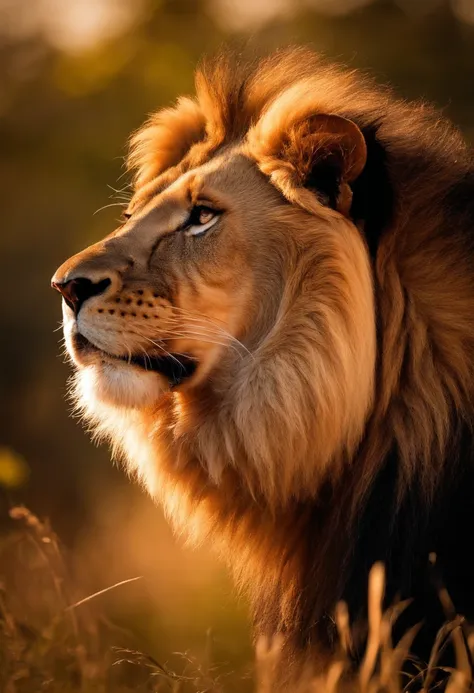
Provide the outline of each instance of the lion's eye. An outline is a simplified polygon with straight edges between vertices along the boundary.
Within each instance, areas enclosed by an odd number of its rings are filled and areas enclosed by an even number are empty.
[[[186,223],[185,230],[189,235],[197,236],[203,234],[217,222],[220,214],[218,211],[203,205],[197,205],[192,208],[189,218]]]

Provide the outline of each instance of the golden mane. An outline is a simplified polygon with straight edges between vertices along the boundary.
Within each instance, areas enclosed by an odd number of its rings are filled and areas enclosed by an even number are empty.
[[[474,379],[474,271],[472,263],[474,208],[474,165],[460,133],[430,106],[403,102],[359,73],[330,65],[308,50],[297,47],[251,62],[226,56],[205,62],[196,74],[196,98],[186,97],[152,117],[132,138],[129,166],[135,173],[135,192],[130,211],[147,209],[152,198],[208,162],[227,162],[239,183],[257,169],[245,190],[246,204],[267,220],[274,245],[259,269],[262,286],[270,285],[270,270],[281,278],[262,297],[250,293],[253,316],[261,300],[261,334],[253,336],[252,357],[236,370],[224,356],[210,382],[188,390],[165,393],[154,406],[121,408],[92,398],[93,383],[79,380],[78,399],[96,425],[163,506],[176,527],[201,542],[207,535],[231,566],[239,584],[250,593],[257,633],[284,632],[288,655],[298,660],[314,646],[331,648],[332,613],[339,598],[346,599],[355,616],[364,611],[366,577],[374,560],[387,562],[388,596],[420,596],[428,551],[444,552],[443,560],[457,560],[439,526],[458,527],[466,507],[462,486],[471,489],[474,470],[471,463]]]
[[[382,290],[377,297],[385,306],[378,311],[384,359],[380,359],[381,376],[375,416],[384,421],[381,452],[391,445],[385,434],[388,417],[393,416],[392,432],[400,448],[400,479],[408,486],[416,475],[422,474],[425,493],[432,494],[437,476],[432,470],[442,463],[450,436],[454,407],[462,410],[473,383],[470,344],[474,338],[469,306],[471,277],[467,266],[470,260],[461,244],[454,245],[447,240],[440,196],[471,172],[472,160],[459,132],[428,103],[406,103],[395,99],[389,89],[378,86],[360,72],[329,64],[306,48],[293,48],[279,51],[265,59],[248,62],[228,53],[203,62],[196,74],[196,99],[180,99],[175,109],[162,110],[131,139],[130,168],[135,170],[138,197],[144,184],[176,165],[181,172],[198,165],[223,146],[246,139],[249,154],[278,187],[274,174],[289,142],[285,141],[292,126],[320,113],[337,114],[355,122],[370,139],[375,130],[378,142],[390,160],[390,194],[394,198],[392,223],[374,269]],[[448,310],[441,315],[435,299],[445,276],[449,276],[453,295],[445,297]],[[396,408],[392,399],[402,386],[401,369],[412,372],[408,398],[416,400],[406,404],[397,397]],[[302,187],[297,202],[320,215],[332,211],[314,207],[314,196]],[[181,149],[171,156],[173,143],[182,143],[185,155]],[[296,167],[286,165],[285,169],[297,177]],[[364,478],[361,483],[361,494],[370,484]],[[453,267],[465,267],[467,271],[453,273]],[[416,367],[423,362],[423,375]],[[404,421],[409,410],[412,421]],[[411,260],[416,250],[417,264]],[[430,340],[423,334],[429,329]],[[377,469],[368,471],[370,477]]]

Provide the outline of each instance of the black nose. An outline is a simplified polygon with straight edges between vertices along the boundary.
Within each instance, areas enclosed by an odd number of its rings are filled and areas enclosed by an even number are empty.
[[[77,317],[83,303],[93,296],[101,294],[111,283],[110,279],[106,278],[95,283],[86,278],[79,277],[63,283],[52,282],[52,287],[59,291],[62,295],[67,304],[74,312]]]

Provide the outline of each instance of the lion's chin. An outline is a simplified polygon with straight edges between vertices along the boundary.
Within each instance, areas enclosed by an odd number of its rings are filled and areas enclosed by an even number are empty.
[[[98,363],[79,368],[77,376],[81,400],[88,410],[96,410],[98,405],[103,404],[116,407],[133,408],[147,408],[157,403],[170,388],[167,379],[159,373],[142,371],[134,366],[119,362],[117,363]]]
[[[149,354],[121,356],[111,354],[101,349],[76,330],[65,331],[67,347],[72,360],[78,370],[76,382],[79,387],[78,396],[81,405],[90,410],[95,411],[98,404],[126,408],[144,408],[154,405],[167,392],[192,379],[198,365],[195,359],[182,355],[177,356],[172,354],[158,355]]]

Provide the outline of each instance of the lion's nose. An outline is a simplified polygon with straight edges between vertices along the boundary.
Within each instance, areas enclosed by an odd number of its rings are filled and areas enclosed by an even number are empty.
[[[52,281],[52,287],[60,292],[69,306],[77,316],[82,305],[90,298],[104,292],[111,283],[110,278],[105,278],[99,281],[94,282],[87,278],[83,277],[79,277],[65,282],[58,282]]]

